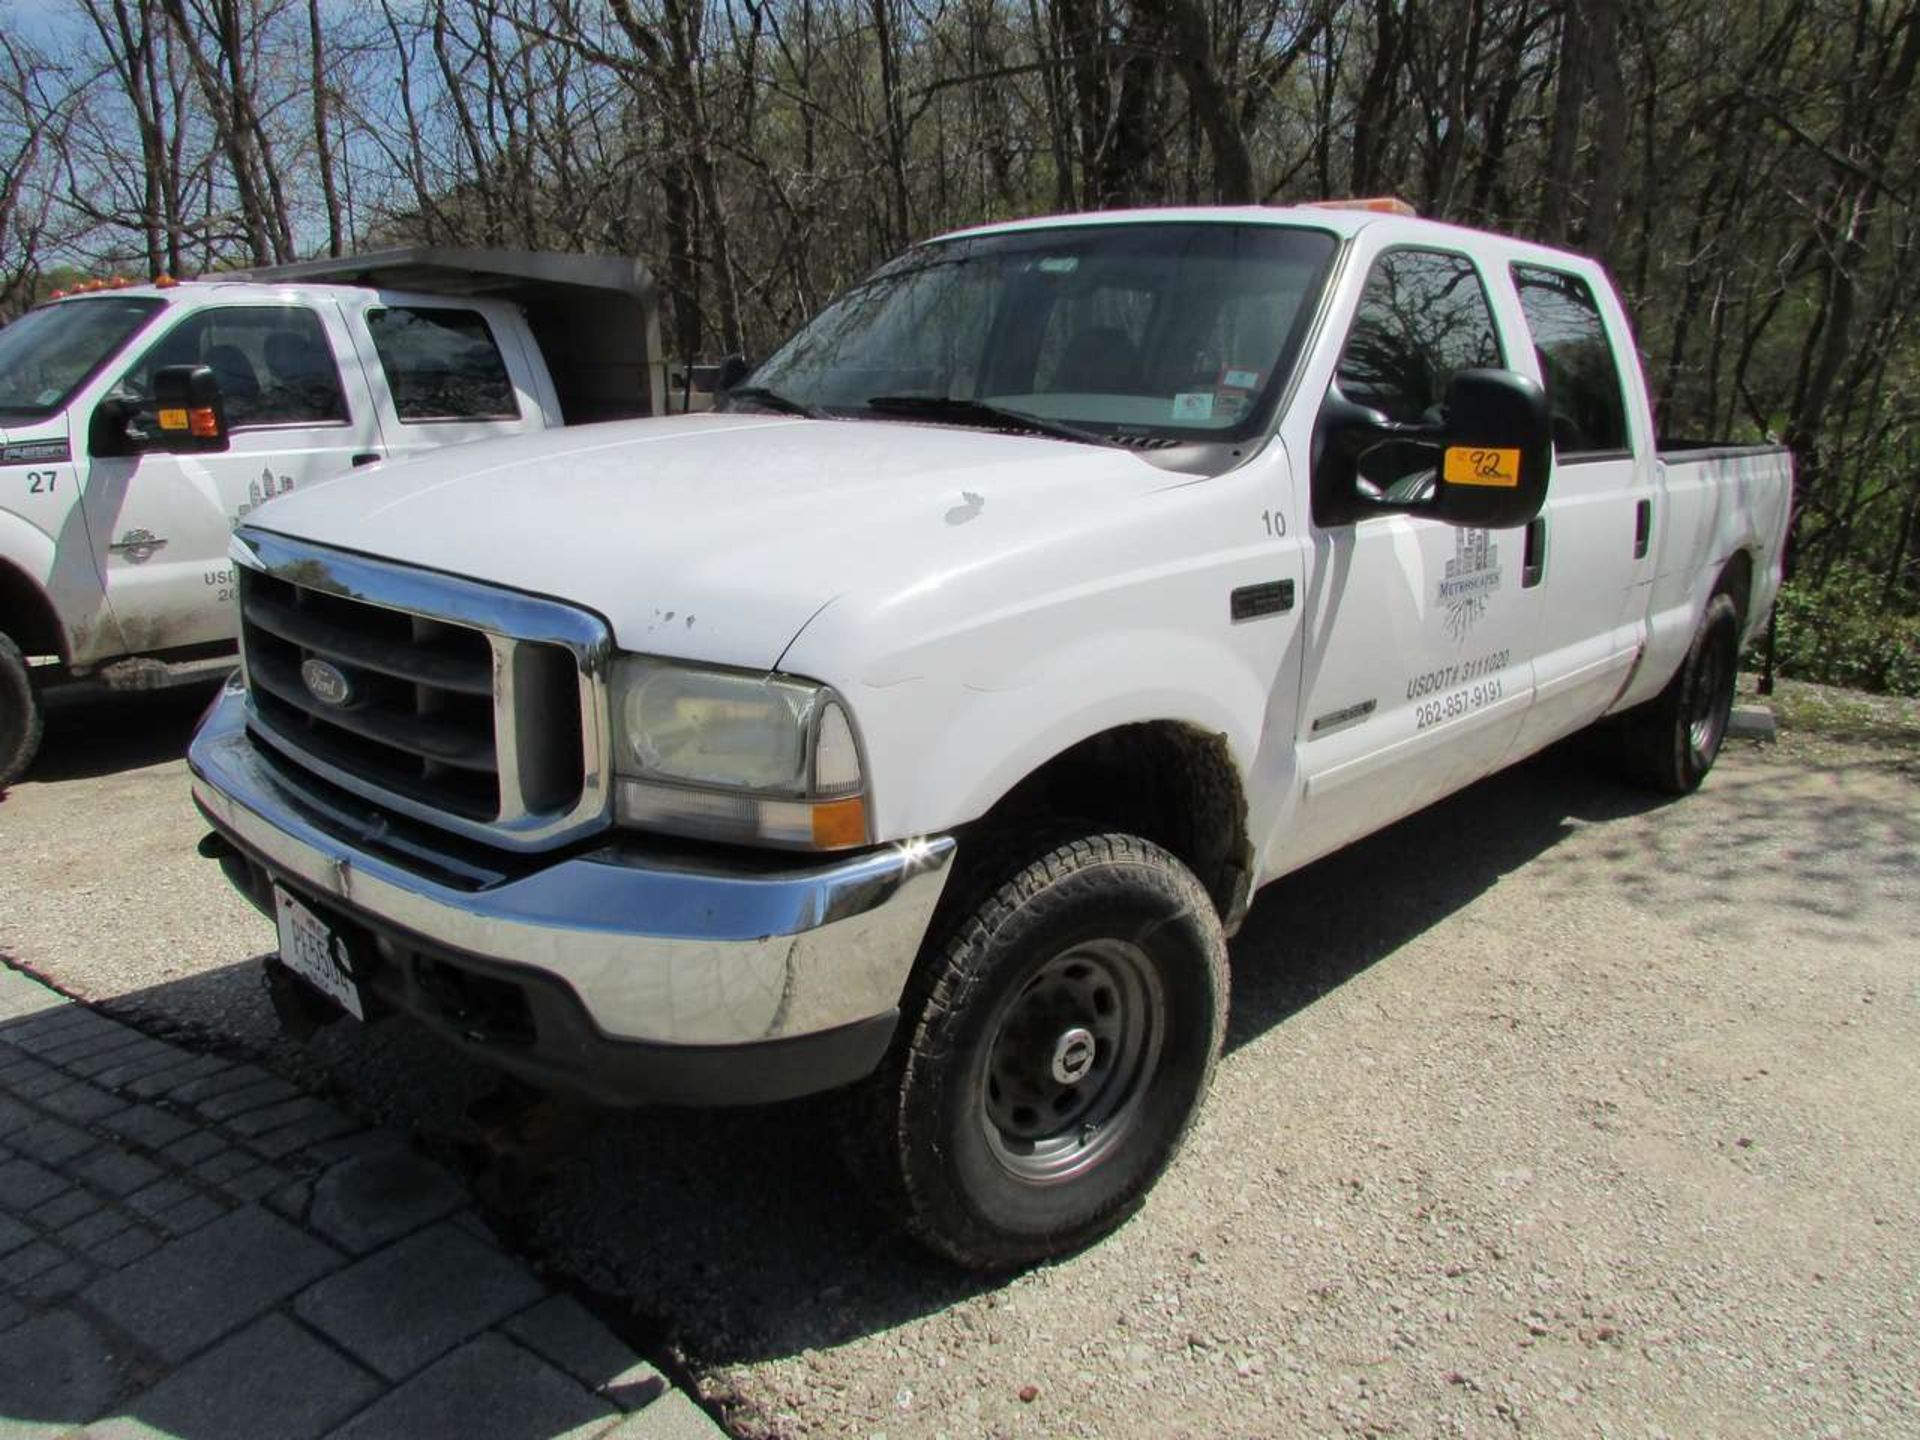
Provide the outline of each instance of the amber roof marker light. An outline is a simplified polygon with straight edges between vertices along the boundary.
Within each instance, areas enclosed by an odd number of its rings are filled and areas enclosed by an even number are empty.
[[[1316,208],[1354,210],[1397,215],[1409,218],[1418,218],[1418,212],[1411,204],[1395,196],[1377,197],[1341,198],[1302,202],[1302,208]]]

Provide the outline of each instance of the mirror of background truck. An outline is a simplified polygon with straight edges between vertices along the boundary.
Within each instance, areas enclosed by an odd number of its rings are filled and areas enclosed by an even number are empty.
[[[219,385],[212,369],[205,365],[169,365],[156,370],[153,381],[156,422],[152,445],[176,452],[225,451],[228,447],[228,432]]]
[[[144,430],[136,429],[133,424],[139,408],[129,397],[109,394],[96,404],[88,425],[88,454],[100,458],[111,458],[135,455],[148,446],[150,438]]]
[[[738,385],[750,372],[751,368],[743,355],[736,352],[726,356],[720,361],[715,382],[716,393],[723,394]]]

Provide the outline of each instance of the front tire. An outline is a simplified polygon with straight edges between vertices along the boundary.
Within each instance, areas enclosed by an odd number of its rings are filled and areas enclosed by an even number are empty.
[[[1735,695],[1739,639],[1738,613],[1731,597],[1723,592],[1713,595],[1679,671],[1659,695],[1619,718],[1616,750],[1628,778],[1669,795],[1685,795],[1697,789],[1717,757],[1725,737]]]
[[[1123,835],[1095,835],[1060,845],[1020,864],[930,940],[903,1003],[902,1036],[860,1097],[849,1134],[858,1175],[875,1180],[908,1230],[931,1248],[972,1269],[1003,1269],[1068,1254],[1117,1228],[1134,1211],[1171,1160],[1206,1093],[1224,1033],[1228,986],[1224,933],[1204,887],[1175,857],[1142,839]]]
[[[43,717],[39,698],[24,658],[16,643],[4,633],[0,633],[0,790],[4,790],[23,775],[37,753],[43,730]]]

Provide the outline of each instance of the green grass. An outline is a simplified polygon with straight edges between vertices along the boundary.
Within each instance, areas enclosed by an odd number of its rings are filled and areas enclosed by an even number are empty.
[[[1832,686],[1779,678],[1771,698],[1756,695],[1757,676],[1749,674],[1740,678],[1740,702],[1771,705],[1783,740],[1792,738],[1860,744],[1896,751],[1908,759],[1920,759],[1920,699],[1878,694]]]

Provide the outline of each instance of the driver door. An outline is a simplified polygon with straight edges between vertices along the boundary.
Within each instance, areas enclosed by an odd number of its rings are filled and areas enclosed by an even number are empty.
[[[1523,532],[1465,528],[1406,513],[1385,513],[1342,524],[1313,523],[1309,613],[1318,617],[1306,637],[1299,742],[1305,786],[1297,822],[1289,827],[1278,868],[1292,868],[1413,811],[1496,768],[1511,747],[1532,697]],[[1375,257],[1347,335],[1334,383],[1347,398],[1407,424],[1437,419],[1451,378],[1462,369],[1503,366],[1500,338],[1482,277],[1469,256],[1439,249],[1395,247]],[[1358,465],[1362,484],[1398,500],[1416,499],[1431,487],[1438,446],[1393,441],[1365,454]]]
[[[131,654],[233,640],[238,631],[228,544],[235,523],[278,494],[336,476],[381,453],[381,436],[368,387],[335,305],[290,304],[213,306],[197,310],[176,322],[127,368],[108,393],[132,399],[136,407],[135,428],[153,434],[152,376],[165,365],[208,365],[219,380],[231,440],[225,452],[184,454],[156,451],[90,460],[85,495],[90,534],[104,538],[106,597]]]

